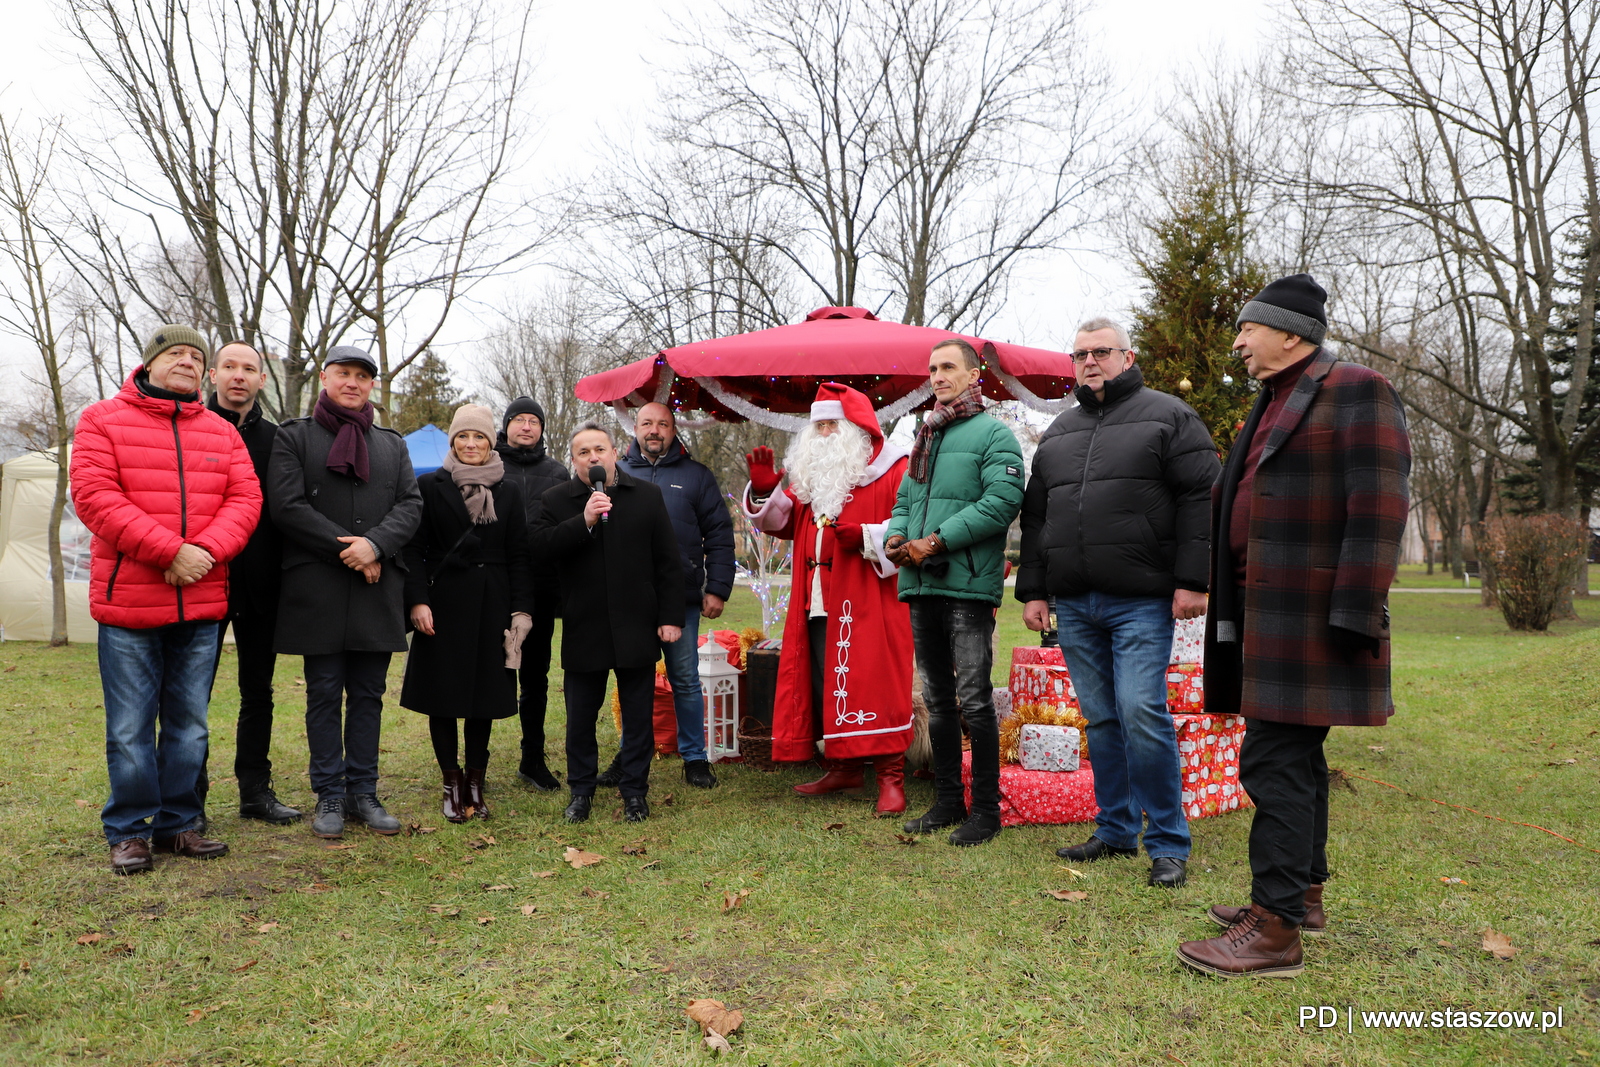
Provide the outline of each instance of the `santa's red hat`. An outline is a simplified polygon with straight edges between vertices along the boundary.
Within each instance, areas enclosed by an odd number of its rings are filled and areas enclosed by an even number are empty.
[[[882,447],[884,435],[875,415],[870,399],[864,394],[854,389],[836,382],[825,382],[820,385],[810,411],[810,422],[827,421],[848,421],[863,430],[870,438],[872,445],[872,456],[876,456]]]

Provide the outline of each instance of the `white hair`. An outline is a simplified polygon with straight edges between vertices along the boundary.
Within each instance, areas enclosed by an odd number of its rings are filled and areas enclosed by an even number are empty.
[[[1124,326],[1119,322],[1108,317],[1092,317],[1079,325],[1077,330],[1078,334],[1091,333],[1109,329],[1114,333],[1119,347],[1126,349],[1131,347],[1131,340],[1130,335]]]
[[[840,419],[835,433],[825,436],[818,433],[812,423],[800,432],[785,459],[791,486],[796,496],[820,515],[837,518],[853,490],[861,481],[871,457],[871,439],[864,430],[852,423]]]

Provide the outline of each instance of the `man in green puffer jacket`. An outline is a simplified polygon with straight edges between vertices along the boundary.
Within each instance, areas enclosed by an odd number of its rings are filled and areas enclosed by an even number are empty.
[[[913,640],[927,702],[937,795],[930,811],[904,825],[907,833],[925,833],[957,825],[948,842],[963,847],[991,841],[1000,832],[998,731],[991,686],[994,610],[1003,600],[1006,531],[1020,509],[1025,481],[1020,447],[1012,431],[984,412],[979,385],[981,366],[976,350],[965,340],[953,338],[936,346],[930,355],[930,381],[937,404],[924,420],[886,532],[885,549],[899,571],[899,597],[910,606]],[[962,716],[971,736],[973,788],[969,815],[962,785]]]

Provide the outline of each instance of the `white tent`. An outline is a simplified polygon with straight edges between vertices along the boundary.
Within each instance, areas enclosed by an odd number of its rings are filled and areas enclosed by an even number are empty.
[[[0,639],[49,641],[51,635],[52,597],[47,533],[57,471],[53,456],[29,452],[8,460],[0,468]],[[88,593],[90,534],[73,512],[70,501],[62,520],[61,537],[66,583],[69,640],[76,643],[95,643],[98,629],[89,614]]]

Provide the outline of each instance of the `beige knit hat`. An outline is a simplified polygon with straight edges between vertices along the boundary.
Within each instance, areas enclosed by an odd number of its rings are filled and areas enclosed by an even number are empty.
[[[448,436],[452,442],[459,433],[468,430],[477,431],[493,442],[496,436],[495,419],[493,412],[485,406],[469,403],[458,408],[452,419]]]

